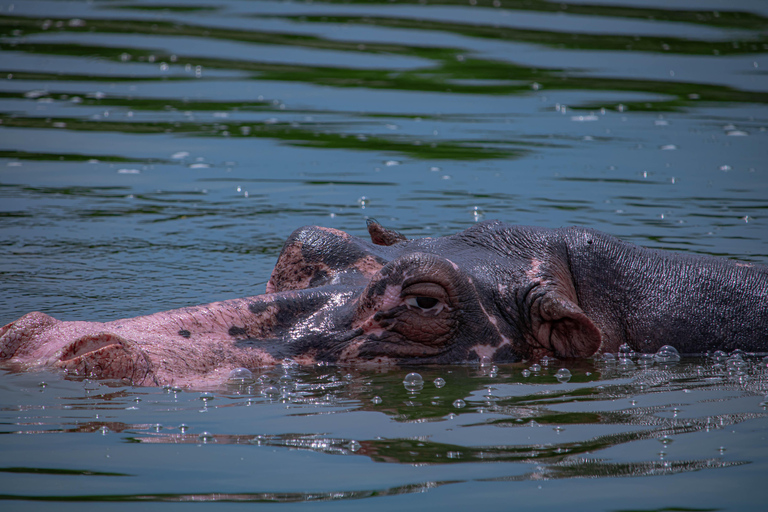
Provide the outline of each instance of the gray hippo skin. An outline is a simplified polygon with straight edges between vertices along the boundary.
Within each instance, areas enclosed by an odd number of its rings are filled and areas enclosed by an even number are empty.
[[[616,350],[626,342],[636,351],[653,352],[667,343],[684,353],[740,349],[750,352],[768,350],[768,267],[730,260],[645,249],[586,228],[547,229],[507,225],[496,222],[481,223],[452,236],[411,240],[369,221],[370,242],[331,228],[307,227],[295,231],[286,242],[267,286],[266,294],[103,323],[59,321],[38,311],[0,328],[0,358],[16,368],[62,368],[83,375],[127,380],[138,385],[199,386],[222,382],[233,368],[272,365],[288,358],[300,364],[433,364],[471,362],[487,356],[494,362],[512,362],[543,357],[582,358]]]

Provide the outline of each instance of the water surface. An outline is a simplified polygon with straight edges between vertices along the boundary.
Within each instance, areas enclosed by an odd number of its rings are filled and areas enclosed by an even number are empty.
[[[485,219],[554,227],[582,224],[646,246],[768,263],[768,145],[768,3],[748,0],[547,2],[543,0],[317,1],[0,1],[0,325],[36,309],[63,320],[105,320],[261,293],[284,240],[297,227],[316,223],[363,236],[369,216],[411,237],[448,235]],[[460,367],[418,369],[426,386],[412,397],[401,383],[409,369],[372,372],[330,368],[263,370],[251,387],[210,389],[214,400],[200,400],[200,391],[140,388],[48,374],[2,374],[2,508],[69,507],[167,508],[184,501],[227,501],[231,507],[277,502],[284,507],[451,509],[563,508],[578,510],[763,510],[766,499],[765,363],[757,356],[743,364],[711,359],[686,360],[672,367],[613,367],[596,361],[570,367],[572,379],[562,384],[553,377],[561,362],[524,377],[525,365],[498,368]]]

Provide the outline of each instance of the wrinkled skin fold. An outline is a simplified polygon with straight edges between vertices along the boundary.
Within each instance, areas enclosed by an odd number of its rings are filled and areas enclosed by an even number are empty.
[[[108,322],[65,322],[36,311],[0,328],[0,360],[19,368],[61,368],[83,375],[127,380],[134,384],[197,386],[222,382],[233,368],[271,365],[289,358],[301,364],[436,364],[474,362],[484,357],[496,362],[512,362],[543,357],[582,358],[617,350],[625,342],[637,351],[652,352],[669,343],[685,354],[739,348],[751,352],[768,350],[768,267],[742,262],[644,249],[589,229],[574,227],[554,230],[486,222],[445,238],[409,240],[373,221],[369,223],[370,242],[331,228],[307,227],[295,231],[286,242],[267,286],[266,294]]]

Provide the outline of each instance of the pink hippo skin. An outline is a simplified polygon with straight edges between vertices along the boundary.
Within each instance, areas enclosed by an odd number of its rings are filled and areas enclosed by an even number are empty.
[[[652,352],[669,343],[685,354],[739,348],[746,351],[768,351],[768,268],[756,264],[645,249],[586,228],[543,229],[485,222],[446,238],[411,240],[369,221],[370,242],[333,229],[307,226],[294,232],[284,246],[264,294],[103,323],[60,321],[36,311],[0,328],[0,361],[13,369],[60,368],[80,375],[123,380],[136,385],[171,385],[201,387],[222,383],[234,368],[268,366],[289,358],[300,364],[408,365],[473,362],[484,358],[496,362],[511,362],[542,357],[579,358],[616,350],[624,343],[637,351]]]

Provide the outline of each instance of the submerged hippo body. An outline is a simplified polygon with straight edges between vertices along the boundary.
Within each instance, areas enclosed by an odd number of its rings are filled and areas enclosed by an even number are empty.
[[[685,354],[739,348],[746,351],[768,351],[768,267],[718,258],[684,255],[641,248],[589,229],[573,227],[554,230],[484,222],[452,236],[411,240],[369,221],[370,242],[330,228],[306,227],[295,231],[287,241],[267,285],[267,294],[102,323],[62,322],[36,311],[0,329],[0,359],[25,367],[58,367],[91,376],[127,379],[138,385],[197,385],[222,381],[233,368],[266,366],[289,358],[299,363],[380,364],[470,363],[486,356],[496,363],[543,357],[580,358],[617,350],[625,342],[637,351],[652,352],[669,343]]]

